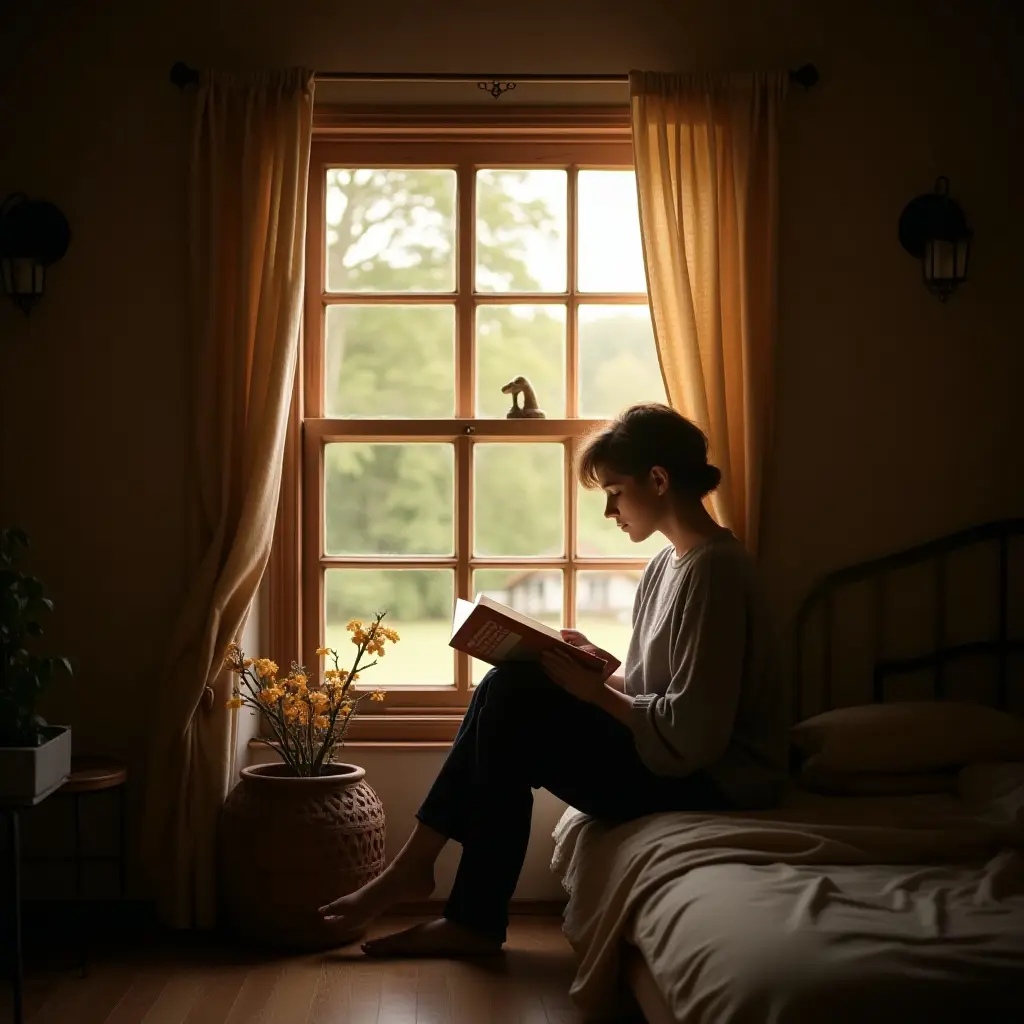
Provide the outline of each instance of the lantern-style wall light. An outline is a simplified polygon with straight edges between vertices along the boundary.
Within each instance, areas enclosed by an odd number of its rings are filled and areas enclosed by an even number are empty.
[[[62,212],[52,203],[31,199],[20,193],[9,195],[0,206],[0,274],[5,292],[27,315],[44,293],[47,267],[62,258],[67,250],[71,236],[68,221]]]
[[[955,288],[966,280],[972,234],[962,209],[949,195],[949,179],[943,176],[937,179],[934,192],[915,197],[903,210],[899,222],[899,238],[904,250],[921,261],[923,280],[926,287],[943,302]]]

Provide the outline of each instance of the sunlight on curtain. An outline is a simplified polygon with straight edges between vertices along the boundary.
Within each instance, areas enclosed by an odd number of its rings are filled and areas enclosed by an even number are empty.
[[[670,403],[709,434],[712,459],[722,470],[722,484],[711,500],[716,517],[756,553],[764,466],[771,433],[776,312],[778,209],[778,121],[788,82],[788,74],[685,75],[633,72],[630,77],[632,127],[643,245],[656,344]]]
[[[234,751],[232,718],[225,708],[231,681],[221,665],[226,645],[240,635],[269,556],[279,496],[287,419],[296,368],[304,274],[307,187],[312,125],[313,92],[312,71],[294,69],[248,76],[204,73],[197,91],[189,186],[191,409],[190,505],[194,507],[188,588],[162,675],[155,686],[156,710],[143,831],[143,853],[157,890],[162,919],[173,927],[210,927],[216,922],[216,819],[232,782]]]

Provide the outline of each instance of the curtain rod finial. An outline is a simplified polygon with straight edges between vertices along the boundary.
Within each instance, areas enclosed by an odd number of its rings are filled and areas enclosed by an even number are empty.
[[[813,63],[808,63],[790,72],[790,80],[802,86],[806,89],[809,89],[816,85],[820,79],[819,71]]]
[[[199,72],[195,69],[190,67],[180,60],[172,66],[170,73],[170,79],[173,84],[180,88],[184,88],[189,85],[198,84],[199,78]]]

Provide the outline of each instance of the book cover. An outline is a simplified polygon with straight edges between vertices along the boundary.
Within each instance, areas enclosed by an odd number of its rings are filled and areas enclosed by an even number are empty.
[[[450,646],[490,665],[495,665],[515,661],[538,661],[542,652],[549,649],[563,649],[585,668],[601,672],[603,678],[610,676],[620,665],[619,659],[608,659],[576,647],[563,640],[558,630],[511,608],[485,595],[479,595],[475,602],[457,599],[453,619]]]

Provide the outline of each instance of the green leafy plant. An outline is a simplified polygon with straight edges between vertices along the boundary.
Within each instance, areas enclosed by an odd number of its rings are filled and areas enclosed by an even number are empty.
[[[46,740],[46,722],[34,711],[39,698],[62,670],[71,675],[70,661],[62,657],[41,657],[31,652],[28,645],[44,633],[40,618],[53,610],[53,603],[45,594],[42,583],[36,578],[20,571],[15,565],[29,546],[27,534],[16,528],[0,529],[0,746],[37,746]]]

